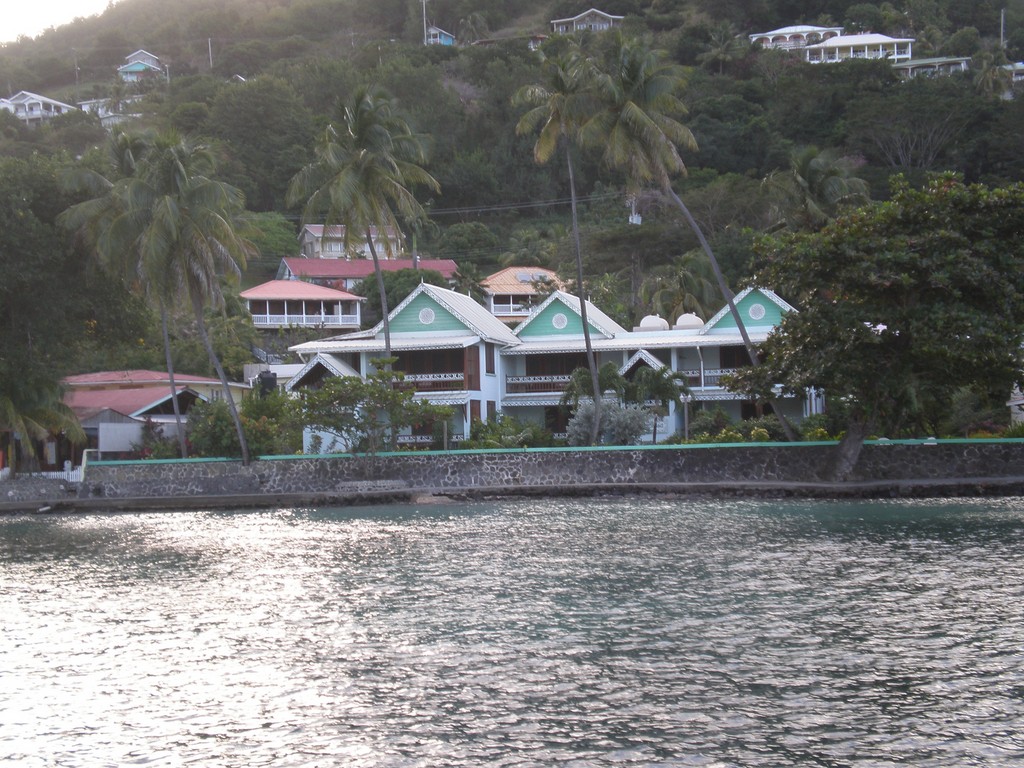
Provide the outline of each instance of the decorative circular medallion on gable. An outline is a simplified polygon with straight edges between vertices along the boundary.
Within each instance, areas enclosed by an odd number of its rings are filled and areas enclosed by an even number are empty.
[[[748,313],[749,317],[753,320],[760,320],[764,318],[766,314],[765,308],[761,303],[757,303],[750,306]]]
[[[561,330],[566,328],[568,324],[568,320],[565,314],[561,313],[558,313],[553,316],[552,320],[552,324],[555,329]]]
[[[421,324],[425,325],[429,325],[433,323],[435,319],[435,312],[430,308],[424,308],[420,310],[418,317]]]

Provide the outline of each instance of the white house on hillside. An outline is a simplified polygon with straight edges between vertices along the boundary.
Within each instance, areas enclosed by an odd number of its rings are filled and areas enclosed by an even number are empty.
[[[620,25],[624,17],[611,14],[592,8],[573,17],[563,19],[551,20],[553,32],[557,34],[568,34],[584,30],[595,31],[604,31]]]
[[[30,126],[38,126],[61,114],[78,111],[78,107],[27,91],[21,91],[8,99],[0,99],[0,108],[9,112],[18,119]]]
[[[346,228],[342,225],[329,226],[309,224],[303,227],[298,237],[302,257],[327,259],[372,258],[364,235],[351,238],[349,252],[345,252],[345,241]],[[402,252],[402,240],[401,233],[389,228],[383,234],[373,226],[370,231],[378,258],[383,259],[388,258],[389,249],[393,258],[398,258]]]
[[[915,40],[911,38],[894,38],[884,35],[872,33],[835,36],[814,45],[808,45],[803,49],[806,61],[813,63],[833,63],[853,59],[886,59],[892,62],[909,61],[912,57],[912,45]]]
[[[750,34],[749,38],[752,44],[759,45],[765,49],[797,50],[842,35],[844,27],[827,27],[804,25],[795,25],[781,28],[767,32]]]

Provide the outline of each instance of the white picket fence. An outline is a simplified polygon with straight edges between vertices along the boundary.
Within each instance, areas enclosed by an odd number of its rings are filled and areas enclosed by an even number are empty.
[[[67,482],[78,483],[82,482],[82,467],[80,466],[66,470],[58,471],[44,471],[32,472],[22,471],[18,473],[18,477],[29,477],[62,480]],[[0,481],[5,481],[10,479],[11,473],[10,467],[6,467],[0,470]]]

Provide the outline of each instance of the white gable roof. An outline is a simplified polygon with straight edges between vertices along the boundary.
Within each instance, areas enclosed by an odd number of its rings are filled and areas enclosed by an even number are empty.
[[[576,314],[582,318],[579,297],[557,289],[543,302],[535,308],[527,318],[514,329],[514,333],[518,337],[526,327],[554,301],[561,302]],[[601,335],[607,338],[611,338],[626,331],[610,317],[587,300],[586,307],[588,323],[599,331]]]
[[[518,344],[519,340],[507,326],[469,296],[444,288],[422,282],[408,297],[389,313],[389,320],[393,320],[418,296],[425,293],[452,314],[472,332],[487,341],[508,345]],[[382,333],[384,323],[380,322],[373,330],[374,333]]]
[[[794,307],[780,297],[771,290],[753,287],[745,289],[738,294],[734,296],[733,303],[738,304],[750,293],[756,291],[760,293],[767,299],[775,304],[784,312],[796,311]],[[730,313],[728,302],[697,332],[701,335],[706,335],[723,318]]]

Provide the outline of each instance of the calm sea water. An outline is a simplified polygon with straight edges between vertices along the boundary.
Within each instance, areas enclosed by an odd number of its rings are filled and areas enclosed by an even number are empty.
[[[477,505],[0,518],[0,761],[25,766],[212,765],[221,766],[640,766],[995,766],[1024,764],[1024,500],[855,503],[633,500],[520,500]]]

